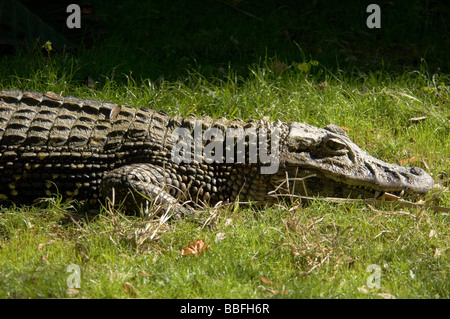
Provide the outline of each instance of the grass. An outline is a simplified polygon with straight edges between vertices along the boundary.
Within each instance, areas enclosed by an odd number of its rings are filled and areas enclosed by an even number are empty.
[[[361,206],[335,205],[328,203],[316,202],[307,207],[299,207],[290,211],[286,208],[271,208],[263,211],[243,210],[235,211],[220,209],[214,212],[214,219],[204,228],[190,221],[175,221],[165,225],[150,239],[159,223],[155,220],[146,223],[151,231],[144,233],[135,232],[144,223],[141,219],[104,212],[90,220],[82,220],[77,224],[60,223],[67,213],[50,207],[40,214],[23,210],[13,211],[14,216],[3,216],[3,221],[15,219],[17,224],[6,226],[2,222],[2,298],[57,298],[61,297],[116,298],[136,297],[147,298],[377,298],[383,296],[394,296],[398,298],[448,298],[448,216],[435,214],[425,211],[381,211]],[[202,238],[212,246],[197,257],[190,255],[182,256],[181,252],[190,242]],[[76,263],[81,269],[81,289],[69,289],[67,267]],[[380,288],[368,288],[371,272],[366,268],[374,264],[381,268]]]
[[[5,298],[67,297],[108,298],[142,297],[147,298],[377,298],[390,295],[399,298],[449,298],[449,277],[448,214],[418,209],[394,209],[323,202],[297,206],[292,204],[262,210],[223,208],[203,213],[213,219],[204,227],[191,221],[175,221],[164,224],[154,233],[159,221],[148,221],[103,209],[99,215],[83,217],[76,224],[68,218],[77,211],[57,201],[44,207],[3,209],[1,223],[1,296]],[[427,202],[449,207],[448,174],[448,128],[443,120],[448,116],[448,109],[440,107],[440,103],[423,74],[414,73],[397,78],[384,77],[383,85],[372,75],[363,80],[347,79],[341,83],[330,76],[325,87],[319,88],[315,77],[292,68],[281,74],[274,74],[269,64],[254,68],[254,76],[244,81],[225,80],[212,82],[195,73],[185,82],[163,83],[157,88],[145,82],[132,81],[114,90],[109,87],[95,91],[73,89],[73,94],[141,106],[151,105],[170,113],[255,118],[262,114],[285,120],[301,119],[305,122],[322,126],[332,121],[348,128],[351,138],[374,155],[390,162],[418,158],[413,164],[427,167],[441,187],[425,198]],[[202,237],[212,247],[198,257],[181,255],[181,250]],[[68,289],[66,269],[71,263],[81,267],[81,289]],[[379,288],[367,288],[367,280],[371,274],[366,268],[372,264],[381,266],[381,284]],[[440,78],[441,98],[448,99],[448,78]],[[409,118],[425,115],[429,118],[421,122],[410,122]],[[135,232],[146,225],[150,230],[142,234]],[[269,278],[269,285],[260,278]]]
[[[272,120],[299,121],[323,127],[331,122],[345,127],[352,140],[373,155],[385,161],[423,167],[433,176],[438,186],[420,200],[427,204],[450,207],[449,174],[450,155],[449,120],[450,83],[445,46],[440,50],[397,27],[389,33],[383,28],[377,35],[395,37],[379,41],[380,48],[373,57],[369,40],[364,40],[358,49],[343,41],[341,46],[333,47],[330,43],[347,39],[346,29],[337,22],[331,30],[320,24],[321,18],[313,15],[306,25],[296,23],[292,11],[267,5],[251,8],[245,0],[240,9],[265,19],[265,25],[225,4],[223,29],[205,27],[223,5],[218,1],[206,9],[209,13],[192,22],[189,13],[195,11],[199,3],[184,12],[177,6],[136,4],[122,9],[132,15],[149,10],[160,23],[140,18],[135,21],[135,29],[147,31],[131,34],[124,31],[131,21],[127,16],[113,25],[104,40],[96,46],[78,51],[41,52],[40,47],[1,59],[0,87],[59,93],[163,110],[171,114],[253,119],[269,116]],[[449,214],[428,209],[379,207],[358,203],[334,203],[320,200],[286,203],[261,209],[236,205],[207,209],[201,213],[201,223],[190,220],[162,221],[157,217],[126,216],[110,207],[88,212],[80,202],[66,203],[56,196],[30,207],[2,207],[0,215],[0,298],[324,298],[450,298],[450,279]],[[403,37],[412,37],[420,53],[403,67],[394,53],[386,55],[384,60],[378,57]],[[211,246],[197,256],[182,254],[182,250],[202,239]],[[67,270],[70,264],[80,268],[80,288],[71,288],[68,281],[74,273]],[[118,6],[99,7],[98,15],[110,22]],[[380,286],[374,285],[371,264],[380,268]],[[312,37],[300,46],[299,35],[309,29]],[[86,75],[98,82],[96,88],[83,84]],[[285,26],[293,40],[279,39]],[[195,41],[190,41],[182,31],[189,27]],[[423,32],[436,36],[430,23]],[[345,64],[346,59],[354,54],[358,57]],[[355,33],[368,31],[352,27]],[[332,17],[333,10],[322,7]],[[321,30],[330,41],[323,41]],[[165,24],[175,20],[171,29]],[[308,3],[304,11],[313,10]],[[256,32],[263,26],[265,33]],[[411,9],[418,12],[417,4]]]

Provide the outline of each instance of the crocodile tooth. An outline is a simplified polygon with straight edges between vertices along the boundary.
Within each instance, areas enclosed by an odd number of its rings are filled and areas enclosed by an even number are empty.
[[[375,191],[374,198],[375,199],[377,199],[381,194],[381,192],[379,191]]]

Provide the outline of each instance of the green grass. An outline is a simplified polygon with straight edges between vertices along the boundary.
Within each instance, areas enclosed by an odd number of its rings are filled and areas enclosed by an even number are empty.
[[[398,298],[448,298],[449,279],[448,246],[448,216],[422,211],[380,211],[361,206],[335,205],[317,202],[307,207],[299,207],[291,211],[285,208],[271,208],[263,211],[218,209],[205,229],[190,221],[175,221],[164,225],[155,232],[158,224],[156,220],[145,223],[139,218],[103,212],[89,221],[81,220],[78,225],[61,223],[66,214],[55,213],[51,207],[40,213],[23,210],[9,212],[15,216],[4,214],[2,225],[1,298],[54,298],[74,296],[88,298],[124,298],[128,297],[157,298],[380,298],[380,293],[392,295]],[[192,255],[182,256],[181,251],[191,242],[201,238],[212,246],[198,257]],[[69,289],[66,282],[70,274],[66,270],[71,263],[81,267],[81,289]],[[372,272],[366,268],[373,263],[381,268],[380,288],[369,288],[367,283]],[[149,231],[136,234],[136,230],[145,224]],[[133,293],[124,289],[125,282],[133,287]],[[261,277],[267,278],[272,282],[265,282]]]
[[[440,48],[432,20],[428,15],[425,29],[408,33],[406,15],[396,26],[388,12],[384,29],[370,33],[351,18],[358,8],[336,12],[349,18],[336,20],[332,8],[320,8],[329,19],[301,13],[302,23],[288,5],[278,8],[268,4],[252,7],[244,0],[238,8],[265,19],[263,23],[217,1],[194,21],[189,14],[204,6],[196,4],[188,9],[177,6],[149,5],[139,2],[118,10],[118,5],[98,7],[98,13],[110,27],[105,39],[93,47],[75,51],[41,52],[39,45],[26,52],[1,58],[0,87],[52,92],[162,110],[171,114],[253,119],[269,116],[272,120],[299,121],[322,127],[332,122],[346,128],[351,139],[374,156],[389,162],[411,160],[404,165],[423,166],[434,178],[438,186],[420,201],[426,204],[450,207],[450,103],[450,80],[445,40]],[[30,207],[0,207],[0,298],[128,298],[384,298],[450,298],[449,214],[428,209],[379,207],[355,203],[334,203],[318,200],[311,203],[286,203],[262,209],[234,206],[205,209],[200,216],[202,223],[186,220],[161,221],[157,218],[145,219],[140,216],[125,216],[110,207],[88,212],[80,203],[64,203],[57,196]],[[211,247],[197,257],[180,253],[190,244],[203,238]],[[67,266],[79,265],[81,289],[69,289]],[[406,54],[407,63],[403,65],[395,53],[398,47],[409,50],[403,39],[416,44],[418,56]],[[371,288],[370,265],[380,266],[380,286]],[[99,83],[96,89],[86,86],[83,79],[88,75]],[[315,12],[317,4],[313,1],[297,12]],[[411,20],[421,12],[416,4],[411,6]],[[207,28],[215,18],[223,28]],[[365,37],[351,44],[348,40],[365,33]],[[129,14],[115,20],[116,11]],[[279,38],[285,29],[291,39]],[[126,32],[129,25],[142,32]],[[185,29],[191,30],[192,38],[186,37]],[[425,120],[413,121],[409,119],[426,116]],[[336,22],[332,27],[321,20]],[[151,12],[144,17],[139,12]]]
[[[381,298],[383,293],[400,298],[449,298],[449,214],[417,209],[394,209],[319,202],[297,207],[291,204],[262,210],[241,208],[206,211],[203,218],[213,215],[206,227],[191,221],[175,221],[163,224],[151,238],[158,224],[138,217],[127,217],[103,209],[99,215],[88,214],[74,223],[68,218],[77,212],[56,201],[41,208],[3,208],[0,225],[0,240],[1,298],[54,297],[121,298],[137,296],[147,298]],[[391,162],[417,157],[416,165],[426,167],[441,186],[424,199],[428,203],[450,207],[448,167],[449,154],[448,107],[442,107],[449,96],[448,77],[438,77],[440,96],[435,95],[426,76],[418,73],[406,74],[400,77],[383,77],[382,85],[375,74],[357,80],[351,78],[338,81],[330,76],[325,79],[328,83],[323,89],[314,86],[319,84],[314,75],[302,73],[293,67],[281,74],[275,74],[268,64],[253,67],[254,75],[246,80],[227,79],[210,81],[195,72],[185,82],[166,82],[157,87],[131,80],[125,85],[110,84],[96,91],[75,87],[68,89],[71,94],[166,110],[172,114],[190,114],[250,118],[259,118],[261,114],[288,121],[296,119],[319,126],[332,122],[348,128],[351,138],[374,155]],[[182,256],[181,252],[189,243],[202,238],[212,247],[197,258],[193,256]],[[81,289],[68,290],[66,269],[71,263],[81,267]],[[366,270],[371,263],[381,267],[380,288],[367,288],[367,281],[371,273]],[[416,123],[407,120],[419,116],[428,116],[426,120]],[[135,231],[147,225],[150,229],[141,235]],[[262,282],[261,277],[269,278],[274,284]],[[45,85],[38,90],[57,90]],[[133,288],[124,289],[124,283],[130,283]],[[216,241],[217,236],[226,236],[223,240]]]

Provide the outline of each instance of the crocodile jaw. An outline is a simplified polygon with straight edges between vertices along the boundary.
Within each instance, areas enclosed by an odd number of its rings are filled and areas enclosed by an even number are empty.
[[[317,195],[330,197],[353,198],[377,198],[382,194],[386,192],[398,195],[404,195],[425,194],[430,190],[434,183],[433,179],[421,168],[398,167],[401,168],[394,175],[396,180],[381,179],[373,176],[366,175],[365,179],[361,178],[357,179],[354,175],[350,176],[329,174],[321,170],[310,168],[292,167],[286,169],[284,173],[272,177],[272,184],[277,185],[285,181],[287,176],[290,181],[289,193],[293,193],[298,195],[313,196]],[[416,188],[415,185],[422,185]]]
[[[370,155],[353,143],[344,131],[335,125],[330,125],[323,129],[300,123],[290,123],[290,131],[286,139],[280,160],[290,178],[299,179],[305,178],[295,186],[295,193],[311,195],[372,198],[383,192],[403,194],[425,194],[435,185],[432,177],[419,167],[405,167],[384,162]],[[286,177],[286,173],[280,172],[274,179],[281,179]]]

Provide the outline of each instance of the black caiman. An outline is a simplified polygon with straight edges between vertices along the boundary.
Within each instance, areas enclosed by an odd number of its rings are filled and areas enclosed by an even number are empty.
[[[0,93],[0,201],[25,203],[57,193],[68,199],[99,199],[109,198],[127,203],[126,207],[141,207],[150,201],[163,205],[169,205],[182,212],[188,212],[194,203],[210,205],[238,200],[243,202],[272,203],[281,195],[327,196],[349,198],[376,198],[385,192],[397,194],[425,194],[433,187],[433,179],[423,169],[390,164],[371,156],[351,141],[345,131],[336,125],[329,125],[322,129],[303,123],[261,120],[247,122],[222,118],[169,116],[163,112],[68,96],[64,97],[51,92],[44,94],[3,89]]]

